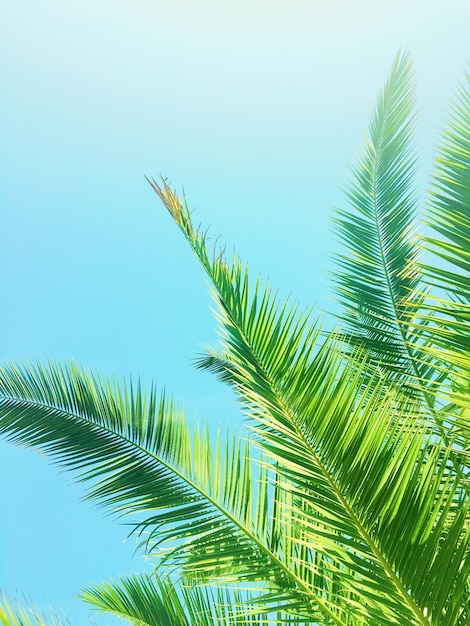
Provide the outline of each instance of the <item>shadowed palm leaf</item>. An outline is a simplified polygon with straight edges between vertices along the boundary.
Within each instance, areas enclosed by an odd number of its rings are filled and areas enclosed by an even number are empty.
[[[423,238],[424,246],[437,260],[437,264],[422,263],[423,274],[433,286],[429,297],[420,311],[422,325],[420,329],[427,339],[422,349],[433,361],[441,364],[443,384],[439,391],[451,404],[447,412],[449,421],[462,447],[470,453],[470,238],[470,75],[468,71],[458,93],[458,99],[455,105],[439,151],[432,183],[431,196],[425,223],[435,232]],[[454,416],[460,407],[459,419],[456,423]]]
[[[411,65],[407,55],[398,55],[389,79],[380,98],[370,126],[365,154],[353,171],[353,178],[347,192],[353,211],[338,211],[335,220],[344,251],[338,259],[341,270],[334,275],[337,290],[345,307],[344,321],[351,331],[383,367],[395,375],[415,375],[419,380],[425,377],[417,367],[409,337],[410,309],[406,304],[410,299],[410,294],[420,291],[420,279],[417,262],[418,249],[413,240],[413,223],[417,202],[412,188],[416,164],[412,142],[415,117],[414,108],[414,84],[411,73]]]
[[[440,148],[433,180],[432,197],[426,221],[427,225],[435,231],[435,235],[424,237],[428,249],[450,264],[445,267],[424,265],[427,275],[433,278],[444,291],[455,295],[457,301],[461,300],[470,304],[470,290],[468,278],[470,274],[470,250],[469,246],[470,236],[470,75],[468,71],[458,93],[458,99],[453,108],[449,125],[445,132],[443,142]]]

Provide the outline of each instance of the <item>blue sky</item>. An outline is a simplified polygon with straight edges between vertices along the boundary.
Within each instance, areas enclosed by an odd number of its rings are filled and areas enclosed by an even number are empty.
[[[214,422],[240,419],[229,392],[208,375],[193,370],[192,360],[203,344],[216,340],[204,274],[143,177],[162,174],[185,191],[197,218],[249,261],[251,270],[269,278],[283,296],[291,293],[305,305],[315,301],[321,309],[335,310],[327,274],[336,245],[329,225],[333,206],[345,206],[340,189],[360,148],[375,99],[399,47],[410,50],[415,61],[421,113],[417,139],[423,161],[418,184],[421,190],[453,89],[470,55],[468,33],[470,6],[466,0],[367,1],[263,0],[202,1],[198,0],[80,0],[17,0],[3,5],[0,26],[2,140],[0,148],[1,294],[0,353],[1,359],[72,359],[109,373],[136,374],[165,386],[193,412]],[[92,506],[79,501],[83,492],[36,454],[0,444],[0,588],[29,594],[39,605],[61,607],[80,624],[86,615],[75,597],[79,588],[144,567],[131,539],[123,544],[127,531]]]

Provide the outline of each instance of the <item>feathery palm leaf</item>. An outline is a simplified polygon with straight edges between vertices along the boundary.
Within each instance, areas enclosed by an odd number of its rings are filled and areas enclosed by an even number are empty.
[[[444,267],[425,265],[426,274],[433,278],[445,292],[454,294],[461,300],[470,304],[470,290],[468,278],[470,273],[470,72],[467,72],[463,83],[458,92],[458,99],[453,108],[451,118],[438,156],[434,175],[431,202],[426,220],[426,224],[435,231],[434,236],[423,237],[428,249],[450,264]]]
[[[463,435],[466,442],[460,445],[469,449],[470,443],[470,247],[470,73],[466,73],[464,84],[459,89],[457,102],[454,106],[449,124],[438,154],[431,192],[431,199],[425,222],[435,233],[423,237],[424,246],[437,260],[436,264],[422,263],[422,269],[427,281],[434,285],[431,294],[420,309],[421,323],[420,329],[426,338],[421,350],[443,366],[446,385],[440,390],[442,395],[456,405],[455,409],[462,408],[456,430]]]
[[[336,289],[345,308],[343,319],[351,331],[383,367],[397,376],[414,374],[419,380],[424,377],[413,360],[409,337],[410,309],[404,304],[409,302],[411,294],[421,291],[418,267],[418,249],[413,240],[413,223],[417,203],[412,188],[416,164],[413,148],[414,102],[414,83],[411,72],[411,64],[407,55],[398,55],[379,101],[370,126],[365,153],[353,172],[353,179],[346,194],[354,211],[339,210],[335,220],[344,251],[338,259],[341,270],[335,274]]]
[[[189,626],[198,622],[191,621],[186,612],[182,602],[170,580],[158,579],[147,574],[128,576],[116,582],[105,583],[84,591],[80,594],[82,598],[103,612],[107,612],[126,619],[135,626]]]
[[[153,180],[151,184],[187,238],[214,285],[220,320],[225,336],[223,351],[227,368],[224,375],[236,387],[250,416],[256,420],[254,431],[271,458],[278,462],[294,497],[291,522],[283,520],[283,527],[300,526],[307,534],[299,538],[292,534],[296,562],[300,562],[312,594],[323,596],[340,620],[351,619],[344,607],[364,602],[361,608],[354,606],[358,624],[387,618],[389,623],[464,623],[465,579],[461,579],[468,542],[466,531],[468,504],[458,474],[449,463],[449,450],[438,445],[429,412],[391,393],[387,379],[364,377],[364,364],[345,358],[333,334],[319,348],[320,325],[310,322],[308,314],[297,315],[294,307],[280,306],[268,287],[262,292],[258,282],[250,296],[248,272],[236,258],[230,267],[222,253],[209,257],[206,244],[207,234],[194,228],[189,210],[165,182],[162,189]],[[332,581],[339,572],[348,602],[315,587],[315,555],[321,555],[321,575]],[[434,596],[433,577],[446,570],[442,596]],[[210,357],[207,363],[220,372],[224,362]],[[450,545],[459,557],[450,564],[448,554]],[[308,559],[300,559],[300,546],[308,547]],[[361,599],[352,592],[360,587]]]
[[[182,413],[163,394],[159,399],[154,389],[146,397],[139,386],[119,386],[116,382],[100,379],[74,365],[63,367],[4,366],[0,371],[0,431],[10,442],[39,448],[64,468],[78,471],[78,480],[88,482],[88,495],[121,515],[131,515],[148,551],[162,550],[168,566],[179,565],[184,573],[201,579],[215,578],[251,584],[265,590],[277,589],[269,603],[305,604],[304,590],[299,590],[303,581],[295,577],[281,558],[284,542],[289,541],[289,532],[281,533],[276,525],[278,502],[270,500],[267,472],[262,462],[255,472],[248,446],[229,436],[225,445],[219,440],[212,450],[206,430],[191,432]],[[318,607],[311,607],[312,615],[321,617]]]

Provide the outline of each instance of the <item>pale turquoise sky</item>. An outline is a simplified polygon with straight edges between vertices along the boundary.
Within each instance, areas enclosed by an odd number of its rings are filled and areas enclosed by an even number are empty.
[[[415,61],[421,111],[418,141],[423,156],[420,189],[455,85],[469,57],[470,5],[467,0],[359,1],[272,0],[192,1],[17,0],[3,3],[0,22],[1,158],[0,355],[3,359],[34,358],[73,359],[109,373],[134,373],[166,385],[190,410],[213,421],[239,418],[228,392],[206,374],[193,371],[191,361],[201,345],[215,339],[205,278],[142,176],[165,174],[177,188],[184,187],[198,218],[248,259],[253,272],[261,271],[286,296],[290,291],[305,305],[317,300],[320,308],[333,308],[326,271],[333,268],[328,258],[335,246],[329,225],[330,206],[344,204],[339,189],[360,146],[376,96],[400,47],[410,50]],[[82,625],[84,613],[74,596],[81,587],[141,568],[140,557],[132,559],[133,541],[120,545],[127,532],[96,509],[78,502],[82,492],[35,454],[0,444],[0,587],[27,593],[40,605],[62,607]]]

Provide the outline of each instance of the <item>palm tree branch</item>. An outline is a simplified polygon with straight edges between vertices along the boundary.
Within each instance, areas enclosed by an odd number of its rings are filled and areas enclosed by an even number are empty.
[[[137,386],[137,391],[97,380],[75,366],[62,369],[51,365],[48,371],[41,367],[20,369],[4,366],[0,373],[0,430],[13,442],[41,448],[68,469],[82,470],[77,479],[95,481],[88,494],[121,514],[141,514],[163,507],[164,513],[145,518],[134,526],[141,532],[153,528],[145,543],[148,547],[164,541],[186,539],[185,543],[169,551],[166,560],[186,554],[191,544],[187,539],[192,536],[194,547],[202,543],[201,534],[215,546],[222,533],[238,533],[240,537],[233,549],[235,558],[239,548],[250,549],[252,558],[245,563],[247,579],[274,580],[272,572],[290,580],[289,587],[278,590],[285,601],[289,596],[293,602],[299,593],[312,599],[310,589],[288,567],[270,547],[257,536],[256,526],[263,523],[256,508],[257,520],[247,518],[247,509],[229,482],[237,475],[236,464],[238,460],[234,451],[219,450],[226,463],[214,458],[206,437],[191,437],[183,419],[166,400],[164,394],[158,404],[154,388],[146,400]],[[343,624],[322,598],[314,598],[328,619],[338,624]],[[185,458],[191,440],[200,442],[200,449],[191,459]],[[246,464],[245,476],[238,488],[244,492],[253,483]],[[216,480],[210,469],[213,464],[221,469]],[[205,558],[210,562],[211,554],[209,550]],[[249,453],[246,447],[241,457]],[[197,457],[200,463],[193,466]]]
[[[277,307],[268,297],[269,287],[260,298],[256,286],[252,302],[248,302],[248,279],[239,262],[235,258],[231,271],[223,256],[215,251],[212,262],[206,250],[206,234],[193,227],[189,210],[164,181],[162,189],[153,180],[151,184],[186,236],[191,246],[205,268],[215,287],[221,310],[220,318],[227,334],[227,341],[224,353],[230,354],[230,376],[242,394],[246,395],[253,410],[251,414],[261,423],[260,412],[269,417],[265,417],[265,428],[273,427],[275,432],[282,433],[270,450],[274,454],[277,446],[282,446],[282,438],[290,435],[289,446],[297,446],[299,450],[296,461],[318,478],[319,467],[315,462],[309,463],[311,451],[305,448],[305,442],[299,434],[305,426],[303,422],[299,432],[292,428],[293,420],[298,419],[298,412],[309,385],[317,386],[322,377],[308,361],[313,354],[313,338],[318,337],[318,331],[312,333],[306,349],[304,340],[303,356],[297,362],[290,359],[295,356],[299,338],[295,335],[291,346],[288,340],[279,342],[277,334],[274,342],[267,341],[267,335],[280,326],[285,312],[285,307],[281,308],[279,318],[275,318]],[[263,361],[265,354],[274,365],[276,379],[283,380],[281,387],[281,398],[289,389],[285,404],[289,408],[294,397],[300,397],[296,408],[289,415],[279,403],[275,387],[269,379],[269,369],[264,368]],[[409,603],[409,592],[396,575],[397,589],[405,602]],[[320,350],[314,359],[320,359],[319,354],[327,361],[334,352],[329,345],[324,351]],[[415,459],[424,459],[418,444]],[[400,449],[401,459],[405,459],[406,448],[404,444]],[[447,479],[445,491],[451,499],[449,480]],[[295,385],[291,388],[285,383],[286,376]],[[365,532],[359,540],[366,542],[369,538]],[[428,623],[421,611],[420,623]],[[360,549],[358,543],[356,549],[364,556],[364,546]],[[324,404],[332,404],[331,398],[324,399]],[[369,556],[373,561],[376,555],[372,551]],[[257,351],[260,345],[264,346],[261,354]],[[261,303],[257,309],[254,302],[259,300]],[[437,550],[436,536],[432,539]],[[381,551],[379,545],[374,545],[375,550]],[[387,562],[387,558],[382,552],[382,556]]]
[[[454,437],[434,401],[441,391],[440,361],[434,351],[428,350],[428,339],[438,324],[426,333],[420,315],[427,296],[421,273],[427,268],[418,261],[419,247],[412,239],[413,221],[416,203],[410,190],[416,160],[411,155],[414,94],[409,57],[405,54],[397,56],[389,79],[379,100],[371,125],[365,156],[353,172],[354,177],[347,195],[356,211],[352,214],[341,210],[336,221],[341,239],[346,248],[346,254],[338,258],[343,271],[337,275],[335,280],[339,294],[346,307],[346,320],[354,335],[348,337],[353,343],[367,348],[381,367],[389,371],[393,380],[403,384],[403,379],[412,376],[412,388],[420,393],[428,406],[445,445],[450,445]],[[455,459],[455,467],[459,469],[459,459]]]

